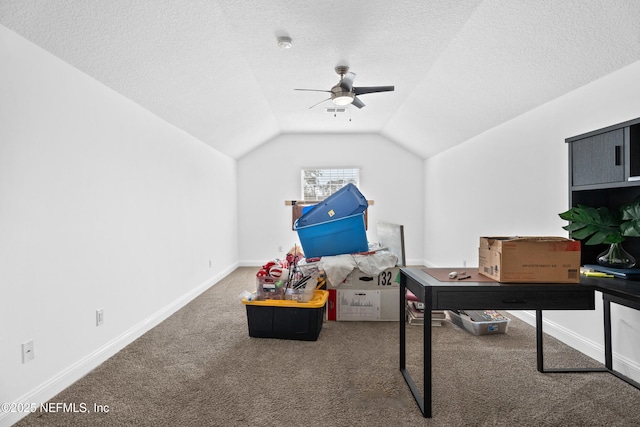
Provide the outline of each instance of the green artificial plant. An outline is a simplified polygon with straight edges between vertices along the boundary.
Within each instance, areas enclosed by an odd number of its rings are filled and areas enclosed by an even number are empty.
[[[584,243],[587,245],[622,243],[628,237],[640,237],[640,196],[633,201],[623,205],[616,211],[611,211],[605,207],[594,208],[578,204],[579,205],[559,214],[561,218],[570,222],[564,229],[570,232],[572,237],[579,240],[583,240],[588,239]]]

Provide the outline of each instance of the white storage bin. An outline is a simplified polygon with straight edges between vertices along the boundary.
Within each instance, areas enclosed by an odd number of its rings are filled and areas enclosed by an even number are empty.
[[[475,335],[479,335],[502,334],[506,333],[510,319],[507,318],[499,314],[496,316],[494,311],[471,311],[467,312],[463,311],[458,312],[450,310],[448,312],[451,322]],[[493,320],[485,320],[479,321],[473,320],[471,316],[477,319],[482,318],[493,318]]]

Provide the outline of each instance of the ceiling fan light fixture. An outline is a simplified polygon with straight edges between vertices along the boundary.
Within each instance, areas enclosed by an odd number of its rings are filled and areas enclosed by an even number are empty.
[[[337,96],[332,99],[332,102],[336,105],[343,106],[351,104],[353,101],[353,96],[344,95],[342,96]]]
[[[282,49],[290,49],[292,46],[292,40],[290,37],[286,36],[281,36],[277,38],[278,46]]]
[[[331,99],[334,104],[340,106],[344,106],[348,105],[352,103],[355,95],[352,91],[346,91],[342,89],[338,84],[332,88],[331,92]]]

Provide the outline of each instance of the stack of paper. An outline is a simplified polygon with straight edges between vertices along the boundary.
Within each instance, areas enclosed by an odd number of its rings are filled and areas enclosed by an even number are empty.
[[[424,325],[424,309],[420,302],[414,301],[407,301],[407,320],[410,325]],[[432,310],[431,325],[434,326],[441,326],[441,321],[447,318],[443,310]]]

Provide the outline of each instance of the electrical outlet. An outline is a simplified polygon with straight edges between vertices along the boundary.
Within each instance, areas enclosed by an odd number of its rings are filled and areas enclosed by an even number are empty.
[[[22,343],[22,362],[23,364],[28,362],[34,359],[34,342],[33,340],[29,340],[29,341]]]
[[[100,326],[103,324],[104,320],[104,309],[98,309],[96,312],[96,326]]]

